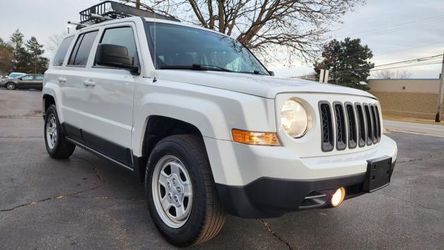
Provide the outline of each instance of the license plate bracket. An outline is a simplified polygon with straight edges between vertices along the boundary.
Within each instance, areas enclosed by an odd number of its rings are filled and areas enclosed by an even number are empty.
[[[368,160],[366,181],[364,183],[364,190],[367,192],[372,192],[387,186],[390,182],[392,171],[392,157],[382,157],[380,158]]]

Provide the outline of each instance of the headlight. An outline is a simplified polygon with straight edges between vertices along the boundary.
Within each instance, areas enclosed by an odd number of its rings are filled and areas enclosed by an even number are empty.
[[[301,137],[305,134],[308,128],[309,128],[310,118],[302,104],[295,100],[289,99],[283,104],[280,114],[280,121],[283,128],[289,136],[297,138]]]

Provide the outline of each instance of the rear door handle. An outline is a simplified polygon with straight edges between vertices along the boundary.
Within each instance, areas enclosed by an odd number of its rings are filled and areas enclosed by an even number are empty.
[[[94,87],[95,86],[95,82],[89,79],[84,81],[83,82],[84,86],[89,87]]]
[[[62,84],[66,83],[67,79],[63,77],[59,77],[58,80],[59,83]]]

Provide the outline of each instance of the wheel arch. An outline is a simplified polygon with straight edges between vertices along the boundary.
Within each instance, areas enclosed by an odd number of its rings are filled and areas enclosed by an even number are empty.
[[[56,103],[55,98],[51,95],[47,94],[43,94],[43,100],[42,105],[43,111],[46,111],[49,107],[52,104],[56,105]]]
[[[56,106],[57,114],[61,123],[63,123],[64,119],[63,115],[61,111],[61,91],[59,86],[58,85],[51,82],[45,82],[47,83],[43,83],[42,96],[42,111],[44,115],[49,105],[53,104]]]
[[[200,139],[206,149],[204,144],[203,135],[197,126],[189,122],[174,118],[166,116],[158,115],[150,115],[146,120],[146,124],[145,129],[143,133],[141,156],[134,156],[135,173],[138,177],[138,178],[142,183],[144,180],[144,175],[148,159],[152,151],[157,143],[164,138],[172,135],[189,134],[197,136]],[[207,155],[207,152],[204,153]]]

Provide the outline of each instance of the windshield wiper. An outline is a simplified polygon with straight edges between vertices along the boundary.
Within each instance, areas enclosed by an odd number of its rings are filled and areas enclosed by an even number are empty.
[[[254,72],[248,71],[239,71],[236,73],[254,74],[257,75],[268,75],[264,73],[257,70],[252,71]]]
[[[191,65],[164,65],[160,66],[160,69],[176,69],[195,70],[214,71],[220,71],[236,73],[254,74],[257,75],[268,75],[258,70],[250,71],[236,71],[230,70],[219,66],[211,65],[193,64]]]
[[[179,69],[198,70],[219,71],[229,72],[233,72],[234,71],[225,68],[213,65],[205,65],[197,64],[193,64],[191,65],[164,65],[160,66],[160,69]]]

